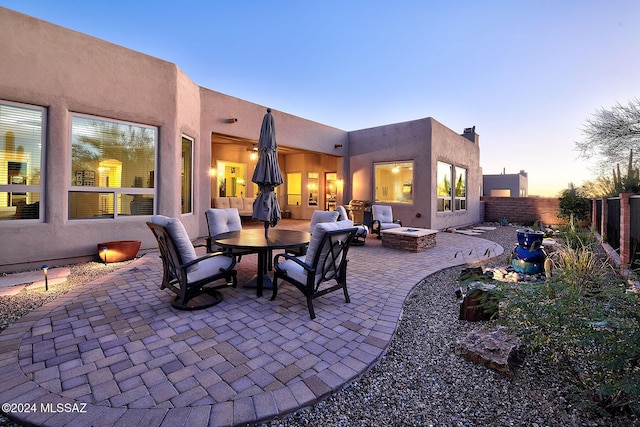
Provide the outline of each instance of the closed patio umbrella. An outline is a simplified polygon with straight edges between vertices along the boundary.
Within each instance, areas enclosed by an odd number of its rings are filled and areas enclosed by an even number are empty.
[[[268,226],[274,227],[278,223],[281,218],[281,211],[274,191],[277,186],[283,183],[283,179],[278,162],[276,135],[273,117],[269,108],[263,120],[258,145],[258,160],[253,174],[252,181],[259,186],[259,194],[253,205],[253,218],[264,222],[265,228],[265,238],[268,234]]]

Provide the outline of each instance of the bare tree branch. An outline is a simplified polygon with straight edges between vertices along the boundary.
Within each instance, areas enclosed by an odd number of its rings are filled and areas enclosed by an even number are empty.
[[[599,162],[602,170],[610,169],[617,164],[625,164],[631,149],[640,153],[640,100],[636,98],[623,105],[619,103],[609,110],[603,108],[598,110],[587,120],[582,131],[585,136],[583,140],[576,142],[576,147],[580,153],[580,157],[588,159],[595,157]]]

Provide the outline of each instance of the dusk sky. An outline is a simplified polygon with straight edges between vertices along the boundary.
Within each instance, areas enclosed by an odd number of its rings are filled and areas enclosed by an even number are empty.
[[[596,176],[589,163],[579,158],[575,146],[587,118],[601,108],[607,108],[640,97],[640,0],[466,1],[331,1],[219,1],[165,0],[143,1],[0,0],[1,6],[174,63],[200,86],[344,130],[355,130],[430,116],[458,133],[473,125],[480,136],[481,164],[484,174],[528,172],[530,195],[555,196],[572,182],[577,185]]]

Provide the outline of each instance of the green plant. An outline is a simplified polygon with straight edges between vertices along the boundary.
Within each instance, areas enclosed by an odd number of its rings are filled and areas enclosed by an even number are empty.
[[[624,282],[607,263],[597,257],[591,245],[579,244],[573,246],[565,243],[554,255],[555,275],[544,283],[520,283],[504,287],[501,291],[500,317],[497,321],[517,332],[532,351],[539,351],[548,356],[577,388],[580,392],[574,396],[583,406],[593,408],[597,412],[603,410],[613,414],[630,410],[640,413],[640,311],[637,297],[625,292]]]
[[[621,193],[638,193],[640,190],[640,173],[639,169],[633,167],[633,151],[631,148],[630,152],[628,165],[626,175],[622,177],[619,164],[618,163],[613,171],[613,191],[612,195],[616,196]]]
[[[568,220],[571,226],[575,226],[575,221],[581,221],[586,220],[589,218],[591,206],[591,200],[583,196],[579,190],[572,184],[570,184],[568,189],[563,190],[559,199],[559,212],[558,217]]]
[[[593,252],[596,244],[597,246],[597,240],[595,234],[595,232],[589,229],[568,225],[564,225],[559,230],[559,236],[564,245],[574,249],[578,249],[583,247],[587,247]]]

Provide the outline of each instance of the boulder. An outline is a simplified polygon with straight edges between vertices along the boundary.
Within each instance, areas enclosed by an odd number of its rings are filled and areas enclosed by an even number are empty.
[[[482,365],[495,371],[509,378],[515,377],[515,368],[522,363],[524,357],[524,353],[520,344],[517,338],[506,333],[504,327],[498,327],[491,330],[481,330],[470,332],[464,339],[457,342],[456,354],[478,364]]]

